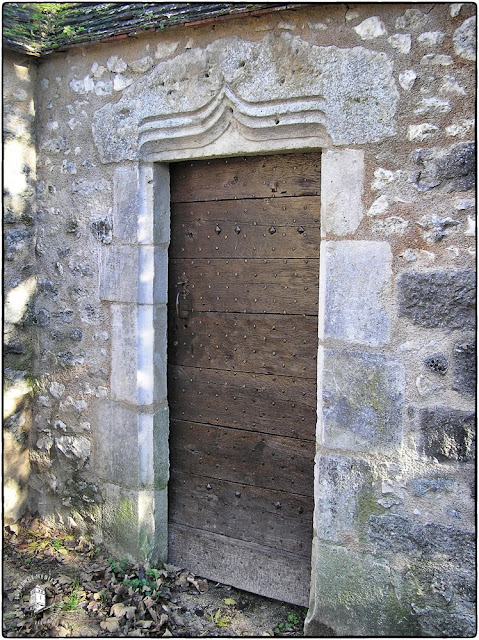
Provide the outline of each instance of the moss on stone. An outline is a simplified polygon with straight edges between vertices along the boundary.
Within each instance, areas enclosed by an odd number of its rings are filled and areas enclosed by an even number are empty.
[[[400,636],[416,636],[421,629],[408,599],[396,593],[393,570],[384,562],[378,561],[368,554],[359,554],[342,548],[325,545],[320,550],[318,558],[317,589],[317,598],[314,612],[311,617],[332,628],[337,635],[349,635],[354,628],[355,635]]]
[[[375,494],[373,486],[365,482],[362,486],[357,499],[357,516],[359,523],[363,526],[367,524],[371,515],[376,515],[384,513],[385,509],[378,502],[377,496]]]
[[[136,522],[137,518],[136,506],[133,501],[125,497],[121,497],[117,505],[117,509],[113,526],[119,532],[127,530],[131,527],[133,522]]]
[[[144,528],[141,528],[139,534],[139,545],[140,553],[145,561],[150,558],[153,547],[154,546],[147,532]]]
[[[265,3],[255,5],[228,3],[206,4],[186,3],[118,3],[114,2],[92,3],[81,2],[67,3],[18,3],[13,2],[4,4],[3,41],[6,46],[35,55],[41,55],[79,44],[102,40],[121,35],[134,35],[140,31],[181,26],[187,23],[236,14],[243,14],[254,10],[283,8],[284,4],[272,5]]]
[[[382,433],[385,428],[385,419],[390,409],[390,399],[387,393],[387,382],[377,369],[364,378],[358,387],[357,392],[357,396],[360,400],[360,408],[364,406],[369,406],[373,408],[378,419],[376,427]]]
[[[364,542],[369,542],[368,533],[369,523],[371,516],[384,514],[385,509],[382,505],[378,503],[378,496],[376,490],[376,479],[371,472],[362,483],[357,495],[356,508],[356,518],[358,535]]]
[[[391,588],[385,600],[385,611],[386,625],[384,635],[414,637],[421,636],[421,627],[417,618],[412,608],[409,600],[402,600],[395,594],[393,589]]]
[[[137,505],[135,501],[125,496],[120,496],[114,503],[109,505],[109,511],[111,514],[111,519],[107,526],[108,531],[107,536],[113,543],[112,548],[118,553],[125,556],[138,559],[138,522]]]

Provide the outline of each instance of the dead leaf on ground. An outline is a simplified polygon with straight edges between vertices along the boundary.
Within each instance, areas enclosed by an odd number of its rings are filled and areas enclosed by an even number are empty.
[[[53,627],[50,632],[52,637],[69,637],[70,635],[70,630],[61,625],[57,626],[59,627]]]
[[[162,613],[160,616],[160,618],[157,624],[158,628],[161,627],[168,622],[169,618],[170,617],[166,614]]]
[[[186,589],[188,587],[188,583],[189,584],[186,576],[182,574],[182,575],[178,576],[180,577],[176,580],[176,584],[181,587]]]
[[[143,598],[143,602],[146,607],[149,608],[155,605],[155,601],[149,596],[145,596],[147,597]]]
[[[128,595],[128,589],[124,584],[120,584],[116,586],[115,586],[114,590],[116,594],[120,596],[124,596]]]
[[[114,618],[108,618],[100,623],[100,628],[106,631],[113,633],[118,631],[119,629],[119,621],[117,618],[113,617]]]
[[[11,524],[6,527],[7,531],[15,535],[18,535],[20,528],[19,524],[13,523],[15,524]]]
[[[187,582],[191,584],[196,588],[199,593],[203,593],[207,591],[208,591],[208,586],[206,581],[205,580],[197,579],[193,576],[189,574],[186,578]]]
[[[74,539],[66,539],[63,544],[64,544],[65,548],[70,549],[74,549],[77,545],[78,544],[76,540]]]
[[[171,564],[164,564],[164,569],[167,573],[167,576],[164,577],[168,577],[172,578],[173,577],[182,570],[181,568]]]
[[[101,604],[100,602],[92,601],[87,605],[86,609],[88,612],[92,612],[94,613],[100,610],[102,605]]]
[[[136,610],[136,606],[127,606],[120,602],[117,602],[111,607],[110,614],[116,617],[116,618],[120,618],[124,616],[128,619],[131,619],[134,615]]]
[[[143,620],[136,622],[136,625],[144,629],[148,629],[153,625],[153,621],[149,620],[150,621]]]

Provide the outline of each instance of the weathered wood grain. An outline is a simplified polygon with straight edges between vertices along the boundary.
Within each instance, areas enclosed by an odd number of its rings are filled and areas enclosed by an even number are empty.
[[[300,606],[308,606],[311,568],[309,559],[294,554],[265,547],[255,543],[241,541],[227,536],[206,532],[202,532],[195,528],[173,523],[169,527],[169,545],[170,553],[169,560],[176,565],[187,567],[197,575],[206,577],[212,580],[228,584],[240,589]],[[204,574],[206,568],[209,575]]]
[[[261,545],[290,552],[309,559],[311,552],[311,536],[313,501],[311,497],[299,496],[279,491],[219,480],[215,478],[200,477],[184,472],[176,471],[172,473],[169,490],[171,495],[170,522],[191,526],[189,514],[196,513],[196,521],[193,525],[198,529],[221,534],[249,542],[261,541]]]
[[[262,156],[207,160],[192,162],[181,162],[171,166],[170,178],[171,182],[171,202],[182,202],[220,200],[250,198],[260,198],[320,195],[320,153],[307,153],[276,156]]]
[[[310,316],[294,316],[270,314],[200,313],[193,313],[187,318],[178,318],[174,310],[169,310],[170,336],[168,355],[169,362],[176,365],[270,374],[294,376],[316,380],[317,334],[317,318]]]
[[[234,256],[238,258],[274,258],[280,256],[284,258],[318,258],[320,238],[319,220],[320,202],[318,197],[293,198],[182,203],[172,205],[172,248],[171,257],[221,258]]]
[[[232,224],[246,224],[268,229],[271,224],[295,228],[300,224],[318,227],[320,219],[320,196],[300,196],[279,199],[275,198],[240,199],[225,201],[199,201],[183,203],[172,202],[172,210],[173,224],[185,224],[197,221]]]
[[[239,259],[207,260],[171,259],[170,264],[169,289],[170,307],[176,306],[176,293],[186,291],[188,295],[181,297],[181,308],[185,310],[255,313],[308,314],[317,317],[319,296],[318,287],[319,259],[308,259],[249,260]]]
[[[181,420],[233,427],[314,441],[315,437],[317,402],[315,387],[310,380],[283,376],[256,374],[170,365],[168,374],[171,381],[169,400],[171,418]]]
[[[210,478],[215,477],[222,480],[308,496],[313,496],[313,474],[315,446],[313,442],[236,429],[174,420],[170,430],[170,450],[176,462],[174,467],[181,471]]]

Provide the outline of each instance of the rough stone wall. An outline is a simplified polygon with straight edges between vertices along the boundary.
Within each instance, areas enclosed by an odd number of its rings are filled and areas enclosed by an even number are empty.
[[[145,164],[145,153],[171,153],[172,158],[235,152],[228,135],[242,151],[269,150],[322,146],[322,220],[318,427],[315,528],[311,604],[306,629],[311,635],[332,629],[337,635],[466,635],[474,633],[475,284],[474,117],[475,75],[475,8],[472,4],[434,4],[316,5],[260,17],[142,35],[138,39],[72,49],[40,60],[38,84],[36,294],[32,317],[36,333],[35,379],[37,386],[32,434],[30,504],[45,516],[81,527],[93,525],[117,551],[162,558],[165,540],[155,552],[152,536],[164,536],[168,452],[159,447],[167,427],[163,337],[153,327],[164,326],[167,230],[164,198],[168,179]],[[150,364],[137,361],[139,345],[149,345],[153,359]],[[157,371],[153,388],[145,387],[140,371]]]
[[[346,24],[370,47],[386,52],[393,65],[399,93],[394,137],[350,150],[329,149],[323,156],[322,211],[320,357],[318,366],[320,431],[316,473],[315,560],[311,606],[306,628],[309,633],[321,633],[324,624],[340,635],[467,635],[475,633],[474,512],[475,408],[476,361],[475,357],[475,160],[473,100],[474,92],[474,8],[470,5],[360,6],[346,13]],[[347,194],[342,172],[348,173]]]
[[[4,144],[3,167],[4,191],[4,345],[3,349],[4,383],[4,505],[6,522],[16,521],[27,508],[30,467],[29,460],[29,446],[31,429],[32,391],[34,384],[32,369],[34,354],[32,322],[32,308],[36,285],[35,230],[36,213],[35,206],[36,159],[34,123],[35,117],[36,65],[32,58],[22,55],[5,52],[3,58],[3,104]]]

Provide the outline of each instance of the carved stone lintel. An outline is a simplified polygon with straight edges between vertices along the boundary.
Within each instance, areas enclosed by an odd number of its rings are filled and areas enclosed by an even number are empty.
[[[392,72],[392,64],[385,54],[371,51],[363,47],[347,49],[317,46],[285,33],[277,38],[269,34],[256,44],[234,36],[217,40],[203,49],[192,49],[159,64],[127,88],[119,102],[106,104],[96,112],[93,123],[93,135],[103,162],[146,159],[165,151],[201,148],[215,144],[221,150],[219,142],[226,132],[237,140],[243,140],[242,148],[254,150],[261,146],[262,141],[285,141],[292,138],[309,139],[322,146],[357,144],[378,141],[394,134],[395,114],[398,94]]]

